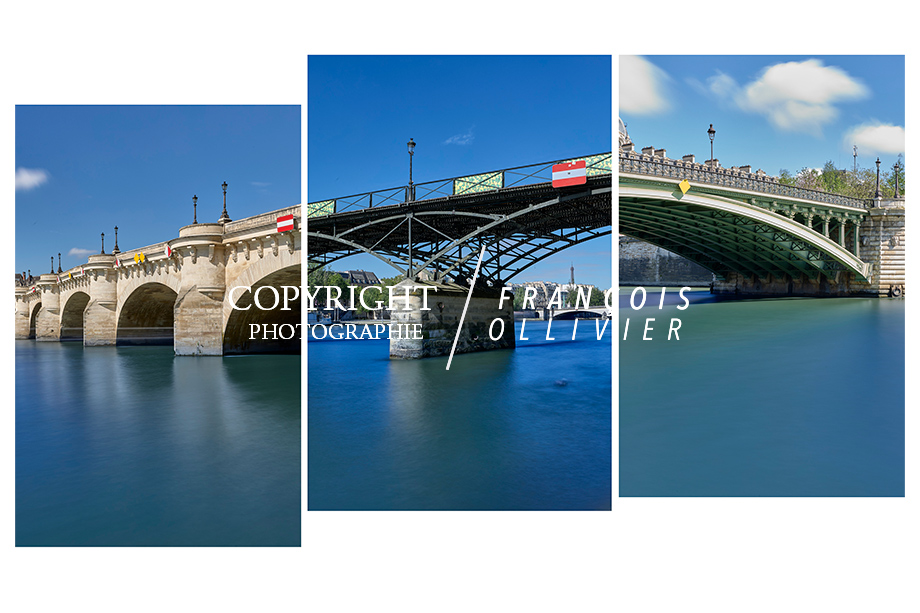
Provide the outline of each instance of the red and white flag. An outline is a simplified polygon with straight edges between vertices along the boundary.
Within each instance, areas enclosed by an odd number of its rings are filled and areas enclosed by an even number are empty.
[[[552,186],[555,188],[586,184],[586,160],[579,160],[577,161],[564,163],[554,165],[552,169]]]
[[[171,247],[167,244],[165,247],[164,251],[167,258],[171,257],[172,253]]]
[[[280,232],[289,231],[294,229],[294,214],[288,214],[277,218],[277,231]]]
[[[119,256],[116,256],[114,264],[115,267],[117,268],[121,266],[121,263],[118,257]]]

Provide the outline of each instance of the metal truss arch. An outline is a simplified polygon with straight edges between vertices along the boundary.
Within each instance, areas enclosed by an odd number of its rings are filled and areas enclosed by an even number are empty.
[[[357,253],[368,253],[412,279],[425,270],[437,281],[468,278],[484,244],[486,249],[480,272],[481,277],[492,284],[506,280],[545,258],[573,245],[611,233],[612,188],[609,177],[593,177],[583,186],[561,190],[542,184],[481,194],[474,194],[322,216],[308,220],[307,249],[314,269]]]

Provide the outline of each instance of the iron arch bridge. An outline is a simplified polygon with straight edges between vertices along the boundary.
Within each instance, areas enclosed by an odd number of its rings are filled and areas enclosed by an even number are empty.
[[[653,152],[638,154],[628,147],[619,154],[619,232],[678,254],[712,271],[720,282],[738,276],[747,279],[816,285],[828,281],[836,283],[846,278],[857,284],[870,282],[873,266],[860,258],[860,229],[869,216],[870,201],[784,185],[761,171],[752,173],[749,167],[731,169],[666,158]]]
[[[492,285],[504,282],[543,259],[576,244],[611,234],[612,216],[611,153],[604,153],[376,191],[308,204],[307,248],[311,271],[351,255],[368,252],[412,280],[425,270],[436,283],[471,279],[483,244],[486,249],[479,276]],[[584,159],[587,179],[583,185],[555,188],[552,184],[553,165]]]

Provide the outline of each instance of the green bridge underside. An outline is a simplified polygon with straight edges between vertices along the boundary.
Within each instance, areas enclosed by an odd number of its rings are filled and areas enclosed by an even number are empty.
[[[677,186],[677,182],[646,180],[621,175],[619,189],[619,232],[652,244],[682,256],[710,270],[720,279],[733,272],[749,277],[781,279],[785,277],[819,279],[821,275],[834,280],[838,273],[849,271],[860,281],[868,280],[870,267],[845,247],[858,248],[858,224],[866,214],[863,210],[824,207],[801,201],[784,201],[746,193],[695,185],[684,195]],[[839,243],[843,227],[843,246]],[[827,217],[827,235],[823,233]]]

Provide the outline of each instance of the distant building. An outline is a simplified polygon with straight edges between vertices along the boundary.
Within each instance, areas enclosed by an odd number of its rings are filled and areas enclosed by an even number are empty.
[[[369,271],[359,270],[352,270],[337,273],[350,285],[363,287],[365,286],[380,285],[381,283],[379,279],[375,273]]]
[[[360,297],[360,288],[371,286],[381,286],[382,284],[380,280],[375,273],[363,270],[351,270],[337,273],[345,280],[348,285],[357,288],[354,294],[354,302],[352,302],[350,292],[343,295],[341,301],[349,309],[357,308]],[[341,319],[349,319],[353,317],[354,311],[349,310]],[[370,313],[370,318],[377,319],[380,314],[380,311],[374,311]]]
[[[536,289],[536,293],[533,299],[534,305],[537,309],[544,308],[552,297],[557,288],[563,288],[561,291],[562,300],[565,301],[566,293],[563,286],[557,283],[540,281],[528,281],[521,283],[508,283],[507,286],[513,289],[531,287]]]

